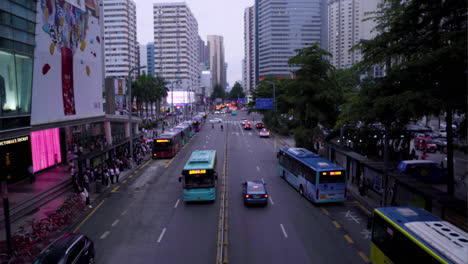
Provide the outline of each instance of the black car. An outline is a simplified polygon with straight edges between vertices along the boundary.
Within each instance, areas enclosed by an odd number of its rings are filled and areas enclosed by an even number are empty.
[[[256,126],[257,129],[261,129],[265,128],[265,125],[262,123],[257,123]]]
[[[33,263],[36,264],[48,263],[65,264],[71,263],[72,264],[91,264],[95,263],[95,255],[94,242],[90,238],[85,235],[78,233],[69,233],[63,235],[51,243],[48,247],[44,249]]]
[[[252,129],[252,125],[249,123],[248,123],[243,126],[244,130],[251,130]]]
[[[265,207],[268,203],[268,194],[265,185],[267,184],[262,182],[254,181],[247,181],[243,183],[243,196],[244,204],[247,205],[252,205],[256,204],[265,205]]]

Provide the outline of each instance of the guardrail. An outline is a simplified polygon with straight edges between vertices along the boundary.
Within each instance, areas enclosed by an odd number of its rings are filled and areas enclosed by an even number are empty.
[[[228,140],[228,127],[226,127],[226,135],[224,157],[224,165],[222,181],[221,199],[220,206],[220,213],[218,227],[217,257],[216,262],[218,264],[228,264],[228,200],[228,164],[227,160]]]

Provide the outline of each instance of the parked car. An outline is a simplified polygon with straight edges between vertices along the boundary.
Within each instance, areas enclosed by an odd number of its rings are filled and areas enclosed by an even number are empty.
[[[402,160],[397,167],[398,171],[401,173],[417,178],[422,181],[433,182],[445,182],[447,178],[446,171],[437,163],[433,161],[429,160]]]
[[[420,150],[430,152],[434,152],[434,154],[437,150],[437,145],[433,142],[431,137],[427,137],[417,136],[414,140],[414,145],[417,150]]]
[[[33,263],[36,264],[47,264],[51,263],[62,264],[66,264],[70,263],[77,264],[91,264],[95,263],[95,253],[94,242],[90,238],[83,234],[77,233],[68,233],[61,236],[44,249]]]

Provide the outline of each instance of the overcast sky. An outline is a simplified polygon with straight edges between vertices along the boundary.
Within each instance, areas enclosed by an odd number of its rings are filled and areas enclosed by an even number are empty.
[[[227,80],[231,87],[235,81],[242,80],[242,60],[244,56],[244,41],[243,37],[244,31],[244,22],[243,17],[245,8],[253,5],[255,0],[192,0],[180,1],[158,0],[132,0],[136,3],[137,9],[137,39],[140,44],[146,44],[154,41],[153,36],[153,3],[168,2],[186,2],[198,22],[198,27],[199,34],[206,43],[206,35],[221,35],[224,37],[225,59],[228,64],[227,75]]]

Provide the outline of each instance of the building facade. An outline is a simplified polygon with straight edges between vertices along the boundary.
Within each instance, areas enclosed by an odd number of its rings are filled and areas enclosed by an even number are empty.
[[[152,74],[154,76],[156,75],[155,66],[154,46],[154,43],[148,43],[146,46],[146,53],[147,57],[144,59],[146,59],[147,67],[147,72],[148,74]]]
[[[263,79],[267,76],[272,75],[278,78],[291,77],[292,73],[295,69],[289,66],[288,60],[296,54],[295,50],[310,46],[316,43],[323,45],[323,27],[325,23],[323,11],[324,7],[323,0],[255,0],[255,52],[256,56],[255,61],[257,78],[256,82]]]
[[[138,51],[136,23],[136,4],[131,0],[104,0],[104,33],[105,55],[105,77],[126,78],[130,70],[138,65]]]
[[[362,59],[361,53],[357,50],[351,51],[350,49],[361,42],[373,38],[375,34],[371,32],[376,23],[370,20],[363,21],[366,17],[366,12],[376,11],[377,7],[378,1],[372,0],[333,0],[328,3],[327,13],[328,25],[328,51],[333,55],[330,59],[331,63],[337,68],[348,68],[358,62]]]
[[[212,75],[213,83],[214,85],[219,84],[224,88],[226,87],[226,75],[225,66],[224,47],[224,43],[223,36],[212,35],[208,35],[207,38],[209,49],[209,61],[210,71]]]
[[[147,60],[147,46],[145,45],[139,44],[138,55],[138,66],[141,67],[146,67],[141,69],[139,71],[139,75],[149,73],[148,69]]]
[[[243,72],[243,86],[245,94],[250,94],[253,89],[255,89],[255,23],[254,16],[255,18],[254,6],[244,9],[244,49]]]
[[[155,71],[170,83],[176,83],[173,86],[174,90],[184,90],[182,91],[193,90],[199,87],[200,78],[199,61],[199,45],[198,24],[190,9],[186,3],[178,2],[172,3],[156,3],[153,5],[154,23],[154,51]]]

